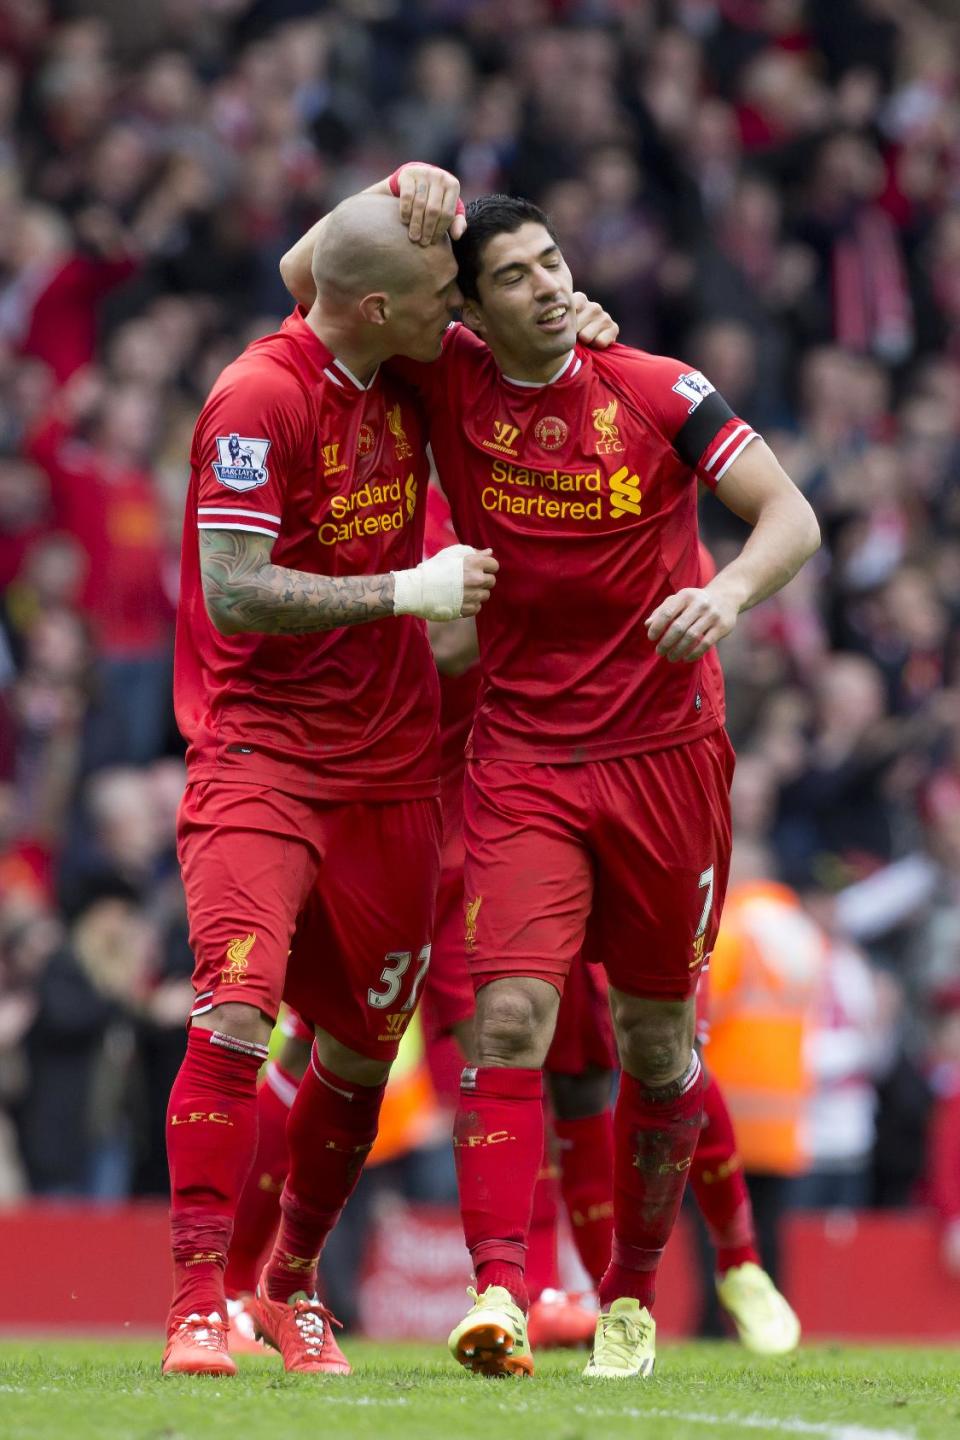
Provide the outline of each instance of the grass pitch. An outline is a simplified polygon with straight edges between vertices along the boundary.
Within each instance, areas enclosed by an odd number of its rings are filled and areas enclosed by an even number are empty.
[[[568,1352],[539,1357],[534,1381],[490,1381],[466,1375],[436,1346],[384,1346],[350,1339],[345,1345],[356,1372],[349,1378],[285,1377],[276,1356],[240,1358],[241,1375],[230,1381],[159,1378],[160,1345],[141,1342],[5,1342],[0,1345],[0,1435],[5,1440],[204,1440],[462,1440],[732,1440],[812,1436],[827,1440],[960,1440],[960,1351],[808,1347],[787,1360],[759,1362],[731,1343],[661,1346],[656,1377],[646,1382],[588,1382],[579,1376],[585,1356]]]

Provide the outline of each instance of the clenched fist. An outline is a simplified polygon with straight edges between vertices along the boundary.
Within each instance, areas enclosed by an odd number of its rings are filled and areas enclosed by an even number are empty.
[[[394,572],[394,614],[414,614],[427,620],[446,621],[476,615],[492,590],[499,567],[490,550],[478,550],[460,544],[447,547],[413,569]]]

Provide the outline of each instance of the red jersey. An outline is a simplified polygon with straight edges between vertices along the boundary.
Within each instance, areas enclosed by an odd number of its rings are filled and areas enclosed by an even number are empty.
[[[755,435],[702,375],[679,362],[619,345],[596,352],[578,346],[550,384],[514,382],[500,373],[489,349],[463,326],[450,327],[441,359],[428,366],[392,361],[417,386],[429,409],[432,448],[458,537],[477,548],[491,547],[500,564],[496,587],[477,618],[483,680],[470,748],[473,756],[562,763],[639,753],[692,740],[723,724],[723,687],[717,660],[675,665],[658,656],[647,636],[645,621],[658,604],[679,589],[700,584],[697,515],[697,477],[713,487]]]
[[[219,634],[207,616],[202,592],[197,528],[247,530],[274,538],[272,561],[280,566],[331,576],[374,574],[415,566],[421,560],[428,475],[422,414],[408,387],[381,370],[365,388],[325,347],[297,311],[275,333],[252,343],[218,378],[200,415],[194,436],[184,538],[175,663],[175,701],[178,723],[187,741],[189,777],[262,784],[322,799],[400,799],[438,794],[438,682],[423,620],[400,617],[301,635]]]

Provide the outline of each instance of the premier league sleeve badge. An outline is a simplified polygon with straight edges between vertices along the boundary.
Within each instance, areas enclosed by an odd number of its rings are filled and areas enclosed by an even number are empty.
[[[245,492],[266,484],[269,474],[265,461],[271,442],[267,439],[256,439],[240,436],[235,432],[227,436],[218,436],[216,440],[219,458],[212,466],[217,479],[221,484],[237,492]]]

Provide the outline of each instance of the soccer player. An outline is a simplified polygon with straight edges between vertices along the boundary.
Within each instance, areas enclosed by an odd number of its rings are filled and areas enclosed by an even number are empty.
[[[601,965],[585,965],[579,956],[568,973],[552,1040],[544,1066],[550,1115],[544,1167],[536,1183],[526,1259],[529,1297],[528,1336],[532,1348],[583,1343],[585,1322],[594,1331],[588,1310],[562,1293],[556,1271],[556,1174],[582,1264],[597,1288],[609,1263],[611,1253],[613,1140],[609,1106],[617,1055],[610,1025],[605,976]],[[761,1267],[750,1200],[725,1099],[714,1078],[704,1072],[702,1127],[690,1171],[690,1182],[716,1252],[716,1280],[720,1302],[733,1319],[745,1348],[766,1355],[788,1353],[800,1340],[797,1317]],[[431,966],[423,993],[424,1023],[436,1032],[466,1029],[465,1052],[472,1057],[473,992],[467,981],[463,939],[463,788],[465,756],[478,690],[476,621],[465,620],[430,627],[441,680],[444,827],[443,861]],[[428,494],[426,554],[457,541],[446,500],[434,485]],[[697,991],[697,1043],[701,1050],[709,1038],[709,975],[703,971]],[[717,572],[708,550],[699,546],[701,585]],[[716,651],[705,659],[723,686]],[[604,348],[603,332],[592,341]]]
[[[236,1205],[255,1150],[256,1078],[285,985],[294,991],[305,1014],[324,1019],[289,1119],[290,1179],[283,1218],[292,1243],[261,1289],[260,1327],[291,1370],[346,1372],[326,1311],[312,1296],[317,1240],[333,1226],[374,1138],[385,1079],[426,969],[439,861],[437,681],[422,618],[440,620],[475,614],[491,592],[497,567],[492,555],[457,546],[421,563],[427,469],[421,412],[408,387],[378,367],[392,353],[427,361],[437,355],[459,290],[449,242],[412,246],[393,199],[364,195],[337,207],[317,247],[315,303],[272,335],[255,342],[218,378],[198,420],[192,451],[176,650],[175,700],[179,725],[188,743],[188,782],[179,817],[179,847],[195,961],[195,996],[185,1060],[171,1092],[167,1130],[175,1284],[163,1373],[235,1373],[226,1342],[223,1271]]]
[[[466,948],[477,992],[476,1065],[465,1070],[455,1139],[465,1232],[478,1281],[474,1307],[449,1338],[452,1352],[467,1367],[489,1374],[530,1374],[524,1260],[532,1193],[543,1151],[542,1068],[569,965],[583,947],[606,967],[623,1072],[615,1111],[614,1233],[588,1377],[650,1375],[655,1361],[655,1273],[679,1209],[701,1122],[703,1075],[693,1044],[695,985],[716,933],[729,862],[731,749],[724,731],[719,669],[705,657],[747,609],[786,584],[820,543],[815,516],[760,437],[730,409],[707,379],[681,362],[617,346],[597,354],[576,345],[572,281],[548,219],[527,201],[488,196],[469,207],[467,229],[456,245],[465,324],[449,331],[438,363],[399,366],[427,403],[433,451],[458,534],[467,542],[496,548],[503,567],[495,596],[478,621],[483,688],[472,735],[466,787]],[[706,585],[699,584],[696,507],[698,477],[752,529],[740,555]]]

